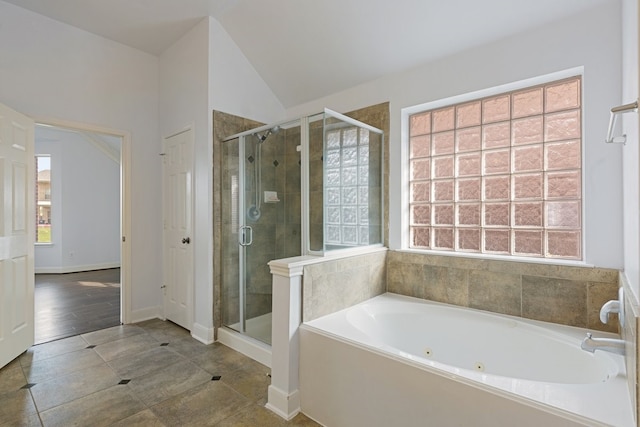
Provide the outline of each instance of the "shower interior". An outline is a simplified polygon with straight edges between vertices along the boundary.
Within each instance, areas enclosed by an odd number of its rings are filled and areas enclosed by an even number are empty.
[[[221,305],[223,326],[268,345],[271,341],[271,305],[272,285],[268,261],[304,255],[324,255],[334,251],[382,244],[382,193],[383,132],[377,129],[329,110],[319,114],[275,125],[267,125],[226,138],[222,148],[222,188]]]
[[[252,134],[257,138],[254,145],[254,159],[255,164],[253,170],[253,175],[256,191],[254,191],[254,203],[247,209],[247,217],[253,221],[257,221],[261,215],[261,203],[260,190],[262,187],[262,162],[261,149],[263,144],[271,134],[277,134],[280,130],[280,126],[275,126],[272,128],[267,130],[261,134],[257,133]]]

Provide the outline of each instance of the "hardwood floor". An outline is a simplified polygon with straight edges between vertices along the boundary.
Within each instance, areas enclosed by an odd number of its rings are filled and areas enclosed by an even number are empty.
[[[35,274],[35,343],[37,344],[120,325],[120,268],[87,272],[60,274]]]

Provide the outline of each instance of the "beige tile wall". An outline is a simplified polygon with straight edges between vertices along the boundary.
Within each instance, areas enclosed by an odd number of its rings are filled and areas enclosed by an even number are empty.
[[[527,318],[604,331],[617,332],[617,323],[614,318],[606,325],[599,322],[599,309],[608,300],[617,299],[618,270],[532,263],[422,254],[398,251],[390,251],[388,255],[387,274],[387,291],[457,305]]]
[[[387,250],[373,253],[326,261],[304,267],[303,284],[303,321],[309,321],[330,313],[338,311],[379,295],[386,291],[386,260]]]

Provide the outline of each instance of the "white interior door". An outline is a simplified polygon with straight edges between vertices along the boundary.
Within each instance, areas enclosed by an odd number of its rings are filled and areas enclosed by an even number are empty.
[[[4,203],[0,209],[0,369],[31,346],[34,342],[34,262],[35,220],[35,172],[34,147],[34,124],[33,120],[0,104],[0,199]]]
[[[193,284],[193,255],[192,216],[192,179],[193,157],[193,131],[190,129],[165,139],[164,150],[164,167],[163,171],[164,193],[164,307],[166,318],[189,330],[192,328]]]

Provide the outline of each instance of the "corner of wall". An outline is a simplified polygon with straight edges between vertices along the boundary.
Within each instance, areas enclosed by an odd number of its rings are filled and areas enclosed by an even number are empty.
[[[211,344],[215,341],[214,338],[214,327],[207,327],[196,322],[194,322],[191,332],[191,336],[202,343],[207,345]]]
[[[154,306],[135,310],[131,311],[131,316],[130,323],[137,323],[153,319],[160,319],[164,320],[162,314],[163,308],[160,306]]]

